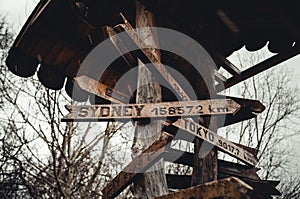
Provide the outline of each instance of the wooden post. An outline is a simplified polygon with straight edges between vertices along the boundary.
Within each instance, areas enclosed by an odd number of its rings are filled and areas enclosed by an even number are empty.
[[[197,139],[194,143],[194,162],[192,178],[192,183],[191,181],[192,186],[199,185],[208,182],[212,181],[217,180],[217,150],[208,143]],[[199,56],[197,61],[200,67],[201,76],[204,78],[196,80],[200,93],[197,94],[198,99],[205,99],[214,98],[216,95],[214,68],[211,62],[207,61],[207,57]],[[210,130],[217,132],[218,127],[217,126],[217,117],[211,117],[201,118],[200,116],[200,120],[206,128],[208,125]]]
[[[167,182],[164,170],[164,164],[163,160],[161,160],[151,168],[152,170],[144,174],[135,182],[134,187],[134,196],[137,198],[147,198],[161,196],[167,194],[168,192]],[[161,102],[162,99],[161,88],[159,84],[154,82],[154,80],[150,72],[139,59],[138,62],[139,66],[138,73],[138,83],[137,94],[136,99],[137,103],[147,103],[145,102],[154,103]],[[135,137],[132,148],[133,157],[135,157],[143,151],[151,143],[158,137],[161,130],[161,122],[157,120],[152,120],[151,124],[145,125],[137,122],[135,130]],[[151,27],[155,26],[154,17],[153,13],[145,9],[144,5],[140,1],[136,1],[136,27],[138,28]],[[149,30],[145,32],[145,28],[143,31],[138,31],[139,36],[142,38],[146,46],[141,46],[145,48],[153,46],[154,45],[158,47],[152,50],[160,57],[160,51],[159,53],[158,43],[155,38],[155,34]]]

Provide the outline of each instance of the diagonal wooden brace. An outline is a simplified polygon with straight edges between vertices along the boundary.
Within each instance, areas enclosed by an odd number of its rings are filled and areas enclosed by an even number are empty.
[[[110,199],[115,197],[123,191],[127,186],[131,184],[138,175],[143,173],[147,171],[154,164],[160,159],[163,157],[165,150],[166,145],[172,140],[172,136],[164,133],[161,137],[156,140],[141,154],[139,156],[132,160],[132,162],[125,167],[112,181],[108,183],[104,189],[102,190],[103,196],[104,199]]]

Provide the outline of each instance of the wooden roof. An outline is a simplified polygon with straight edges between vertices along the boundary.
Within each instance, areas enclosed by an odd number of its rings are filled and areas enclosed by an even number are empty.
[[[233,75],[228,80],[216,72],[217,82],[224,83],[225,88],[229,87],[279,63],[299,53],[298,41],[300,40],[300,14],[297,10],[297,1],[276,1],[272,0],[259,1],[255,0],[251,1],[217,0],[202,1],[198,0],[189,1],[175,0],[143,0],[147,7],[155,13],[157,26],[176,30],[186,34],[200,43],[211,55],[218,67],[222,67]],[[119,13],[123,13],[134,26],[135,12],[134,1],[124,0],[101,1],[97,0],[42,0],[36,7],[19,34],[11,49],[6,62],[9,69],[17,75],[25,77],[31,76],[37,71],[39,79],[46,87],[53,89],[62,89],[64,85],[68,93],[71,97],[73,85],[72,79],[76,75],[80,65],[91,50],[107,37],[102,28],[106,25],[113,26],[122,23]],[[241,71],[226,59],[231,53],[245,45],[248,50],[253,51],[258,50],[268,43],[269,50],[279,54],[274,57],[245,71]],[[109,66],[102,66],[105,75],[99,79],[104,83],[113,87],[116,80],[132,67],[127,64],[120,58]],[[162,52],[162,62],[173,67],[186,76],[194,86],[197,81],[192,80],[198,78],[185,60],[167,52]],[[87,99],[88,94],[82,91],[82,96],[77,96],[77,100],[81,101]],[[93,76],[93,68],[85,74]]]

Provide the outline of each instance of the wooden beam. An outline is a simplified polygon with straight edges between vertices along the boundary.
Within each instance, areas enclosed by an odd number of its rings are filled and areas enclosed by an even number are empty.
[[[221,198],[226,199],[239,199],[243,198],[245,199],[249,199],[253,198],[252,196],[253,192],[253,188],[237,178],[233,177],[229,177],[231,178],[228,178],[216,181],[210,182],[200,185],[186,189],[173,193],[163,196],[155,198],[158,199],[173,199],[184,198],[205,199]]]
[[[224,68],[225,70],[229,72],[232,76],[237,77],[240,75],[241,75],[241,71],[232,63],[221,54],[218,52],[214,51],[212,54],[212,56],[216,58],[217,62],[217,64]]]
[[[104,199],[110,199],[115,197],[124,190],[127,186],[131,184],[137,176],[145,172],[163,156],[165,150],[165,146],[170,142],[172,137],[166,134],[162,134],[162,136],[160,137],[151,144],[147,149],[143,151],[143,153],[134,158],[131,163],[126,166],[117,176],[113,178],[113,180],[108,183],[102,191]]]
[[[136,66],[137,62],[136,58],[130,53],[125,45],[121,39],[117,36],[116,37],[117,33],[113,28],[109,26],[105,26],[103,29],[105,34],[107,34],[107,36],[112,42],[128,66],[132,67]]]
[[[136,0],[136,27],[139,31],[135,33],[141,40],[136,43],[143,49],[147,49],[145,52],[149,54],[150,51],[157,59],[152,62],[160,62],[160,56],[159,43],[156,36],[157,33],[150,29],[150,27],[155,27],[155,16],[143,5],[142,1]],[[168,191],[167,183],[164,168],[164,161],[160,160],[152,166],[152,170],[146,173],[142,173],[140,177],[135,181],[133,189],[134,189],[134,197],[139,198],[147,198],[159,196],[166,194]],[[138,59],[138,75],[137,86],[136,103],[157,103],[162,101],[161,86],[156,81],[154,77],[141,60]],[[134,157],[142,151],[154,140],[162,134],[160,121],[154,120],[147,124],[140,122],[136,122],[135,127],[134,138],[132,146],[132,156]]]
[[[271,68],[276,65],[281,63],[299,54],[300,52],[300,48],[296,46],[293,49],[273,56],[272,57],[257,64],[251,67],[244,71],[242,71],[240,75],[235,77],[232,77],[225,82],[224,81],[224,88],[226,89],[231,87],[237,84],[254,76],[266,70]],[[218,92],[222,91],[223,90],[223,86],[218,86],[216,87]]]
[[[113,103],[120,104],[126,103],[129,102],[130,98],[131,97],[127,95],[112,88],[93,79],[86,76],[81,76],[79,77],[75,77],[74,80],[75,84],[77,84],[81,89],[105,99]]]
[[[215,76],[217,82],[222,83],[227,81],[227,78],[220,73],[216,70],[214,70]]]
[[[164,65],[161,62],[157,55],[152,51],[143,47],[144,43],[142,38],[140,38],[140,37],[127,20],[124,15],[121,14],[122,19],[123,17],[124,24],[120,24],[120,25],[125,31],[132,40],[137,47],[141,50],[142,54],[141,52],[138,57],[145,63],[149,63],[148,68],[152,73],[153,74],[157,75],[156,78],[170,86],[170,87],[174,89],[175,93],[179,95],[180,98],[184,101],[190,100],[190,98],[183,88],[180,85],[173,77],[168,71]]]

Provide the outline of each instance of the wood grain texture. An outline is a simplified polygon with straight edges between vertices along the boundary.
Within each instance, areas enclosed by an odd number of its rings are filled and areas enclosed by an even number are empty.
[[[218,179],[217,178],[217,150],[212,147],[207,143],[200,140],[196,140],[194,149],[195,151],[195,161],[194,168],[193,172],[192,185],[196,185]],[[182,100],[190,100],[190,98],[187,94],[172,76],[168,72],[164,66],[160,62],[155,54],[150,51],[146,52],[143,46],[139,46],[139,41],[143,41],[143,39],[139,39],[137,34],[133,31],[131,26],[123,15],[122,16],[125,24],[123,26],[124,29],[129,35],[136,44],[143,50],[144,58],[152,63],[154,67],[149,67],[153,72],[157,72],[161,75],[161,79],[164,79],[176,92],[180,96]],[[216,90],[214,84],[214,66],[211,65],[201,64],[202,61],[206,62],[208,57],[199,56],[198,52],[195,52],[194,56],[196,56],[198,61],[199,66],[201,66],[201,79],[196,79],[197,85],[197,95],[198,99],[205,99],[214,98],[216,94]],[[211,130],[216,131],[218,127],[217,122],[217,118],[200,118],[200,120],[205,126],[210,126]],[[202,154],[206,154],[204,158],[198,158],[202,156]],[[202,146],[201,154],[200,155],[200,150]],[[207,147],[207,150],[203,149]]]
[[[145,172],[154,164],[161,158],[163,157],[165,149],[165,145],[166,145],[170,142],[172,137],[167,134],[163,134],[153,142],[151,143],[149,147],[145,149],[142,153],[135,157],[118,175],[113,178],[113,180],[108,183],[102,191],[104,199],[111,199],[116,197],[120,193],[129,185],[140,175]]]
[[[252,154],[254,153],[249,152],[240,145],[238,145],[228,140],[201,125],[184,118],[183,119],[173,122],[168,128],[167,124],[169,123],[165,122],[166,126],[163,129],[168,132],[172,133],[172,131],[178,132],[177,131],[177,129],[173,130],[172,126],[184,131],[184,133],[187,133],[187,137],[194,137],[199,138],[195,140],[198,140],[203,141],[217,148],[221,151],[230,155],[236,158],[249,165],[256,166],[258,161],[256,155]],[[205,153],[205,149],[201,148],[201,153]],[[212,149],[214,147],[209,147],[208,149]],[[203,160],[206,156],[205,155],[204,158],[202,157]]]
[[[159,160],[156,164],[152,166],[151,170],[143,174],[140,178],[135,181],[134,186],[134,196],[137,198],[147,198],[159,196],[164,195],[168,193],[168,189],[167,182],[164,170],[164,164],[163,160]],[[160,85],[156,83],[151,73],[144,65],[139,59],[138,61],[139,65],[138,74],[138,83],[136,101],[138,103],[154,103],[161,102],[162,98],[161,89]],[[133,143],[132,148],[133,157],[137,156],[142,151],[150,144],[152,140],[154,140],[161,135],[161,125],[159,120],[154,120],[149,124],[145,125],[138,122],[136,122],[135,131],[135,135]],[[136,3],[136,28],[142,28],[151,27],[155,26],[154,17],[152,13],[146,9],[142,3],[137,0]],[[147,48],[151,51],[156,54],[157,57],[160,57],[158,43],[155,39],[155,34],[149,30],[145,29],[138,32],[139,36],[144,40],[142,48],[146,48],[149,46],[154,46],[157,48]]]
[[[192,186],[201,184],[212,181],[217,180],[217,151],[216,147],[205,141],[199,140],[201,139],[196,139],[194,143],[194,163],[192,177]],[[197,61],[197,66],[199,69],[201,77],[196,79],[196,84],[198,85],[196,94],[198,99],[211,99],[216,98],[215,79],[214,71],[216,67],[208,60],[211,58],[204,54],[199,55],[195,52],[194,56]],[[199,117],[199,122],[205,127],[214,132],[217,132],[218,128],[217,122],[219,118],[213,117]]]

